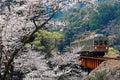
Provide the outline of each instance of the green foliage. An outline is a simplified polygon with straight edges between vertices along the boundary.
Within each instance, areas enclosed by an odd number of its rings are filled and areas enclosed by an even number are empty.
[[[35,45],[39,45],[40,43],[40,41],[38,40],[36,40],[32,43]]]
[[[111,47],[110,47],[108,51],[108,54],[114,54],[118,56],[120,55],[120,52],[117,50]]]
[[[76,37],[76,34],[79,35],[77,34],[81,35],[79,34],[83,32],[81,31],[84,31],[81,25],[83,22],[80,21],[83,19],[88,13],[89,15],[89,11],[87,7],[83,7],[85,8],[78,8],[74,9],[70,12],[69,13],[67,12],[63,13],[65,14],[57,18],[57,20],[62,22],[63,21],[67,23],[64,28],[63,32],[62,32],[65,37],[64,38],[58,45],[58,48],[60,52],[63,51],[66,46],[70,46],[71,41]],[[78,37],[80,36],[77,36],[77,38]]]
[[[51,51],[56,48],[57,43],[61,40],[63,36],[61,36],[63,35],[58,32],[49,32],[45,30],[41,30],[37,32],[36,31],[35,36],[36,36],[33,42],[32,42],[35,50],[42,51],[46,53],[46,57],[50,57],[51,55]]]
[[[60,42],[62,43],[58,45],[60,50],[60,51],[64,49],[61,48],[65,48],[65,47],[70,45],[70,42],[74,40],[75,39],[81,38],[83,35],[85,31],[89,31],[97,33],[102,33],[109,36],[110,35],[112,34],[109,32],[105,32],[105,31],[103,32],[102,30],[107,28],[107,24],[108,25],[110,24],[112,20],[116,20],[116,23],[114,23],[119,25],[119,31],[120,29],[120,2],[117,0],[99,0],[97,4],[98,4],[97,6],[93,7],[94,5],[89,7],[85,5],[83,7],[79,8],[72,9],[69,13],[69,10],[68,12],[64,12],[64,14],[58,17],[57,20],[58,21],[62,22],[66,22],[66,24],[62,33],[63,33],[64,37],[65,36],[63,41]],[[120,39],[118,35],[119,34],[120,34],[118,31],[117,37],[115,41],[111,43],[111,45],[115,45],[115,42],[120,44]],[[113,35],[117,35],[115,34],[113,33]]]
[[[42,51],[46,48],[43,46],[35,46],[34,49],[38,51]]]
[[[25,45],[26,48],[30,48],[32,46],[28,43],[26,44]]]
[[[107,25],[109,22],[110,21],[115,19],[116,17],[116,13],[115,15],[116,9],[115,11],[116,7],[115,5],[104,4],[102,3],[100,4],[99,5],[97,9],[97,13],[96,11],[92,12],[92,14],[90,14],[88,24],[91,28],[93,30],[100,27],[100,25]]]
[[[93,11],[92,14],[90,14],[88,22],[87,21],[89,28],[90,26],[92,30],[93,30],[100,27],[100,25],[107,25],[111,20],[118,19],[118,23],[119,23],[120,15],[120,4],[119,6],[120,3],[114,0],[109,0],[111,1],[105,0],[100,3],[99,4],[98,8],[97,6],[97,11]]]

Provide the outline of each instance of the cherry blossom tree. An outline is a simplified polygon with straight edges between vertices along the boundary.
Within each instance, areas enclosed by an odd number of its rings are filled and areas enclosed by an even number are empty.
[[[63,3],[63,1],[68,1],[66,0],[31,0],[0,0],[0,56],[1,66],[0,70],[1,72],[0,76],[2,80],[9,80],[11,79],[14,65],[14,58],[15,56],[28,40],[32,37],[34,33],[41,29],[45,27],[45,26],[48,22],[49,21],[54,17],[56,11],[57,11],[64,7],[60,5],[64,4]]]

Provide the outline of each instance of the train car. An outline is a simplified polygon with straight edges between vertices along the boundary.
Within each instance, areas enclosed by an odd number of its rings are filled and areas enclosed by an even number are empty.
[[[85,38],[87,39],[79,40],[77,41],[72,43],[71,45],[73,48],[78,47],[82,47],[82,50],[78,52],[83,56],[83,55],[86,56],[94,56],[98,57],[96,56],[101,57],[105,55],[106,52],[107,54],[108,48],[108,38],[102,34],[95,34],[97,35],[92,35],[92,36]]]

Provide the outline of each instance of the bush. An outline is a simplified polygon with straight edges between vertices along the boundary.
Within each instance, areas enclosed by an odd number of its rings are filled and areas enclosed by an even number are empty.
[[[108,54],[114,54],[118,56],[120,55],[120,52],[117,50],[111,47],[108,49]]]

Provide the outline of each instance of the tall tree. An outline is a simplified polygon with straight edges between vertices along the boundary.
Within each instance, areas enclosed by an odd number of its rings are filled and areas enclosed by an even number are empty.
[[[63,35],[58,32],[51,32],[44,30],[39,30],[39,31],[35,33],[35,37],[36,36],[33,42],[32,41],[35,50],[40,50],[44,52],[45,52],[45,58],[47,58],[51,57],[52,54],[51,53],[54,49],[55,51],[56,46],[57,48],[57,44],[63,37]]]
[[[1,67],[3,67],[1,74],[0,73],[1,80],[10,80],[12,75],[13,69],[14,58],[17,53],[18,53],[21,48],[33,35],[36,32],[40,29],[45,27],[45,26],[48,22],[50,20],[53,18],[56,11],[60,10],[62,6],[59,5],[61,5],[63,1],[61,0],[1,0],[0,3],[0,34],[2,34],[0,38],[1,38],[0,46],[1,58],[0,56],[1,64],[2,64]]]

